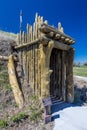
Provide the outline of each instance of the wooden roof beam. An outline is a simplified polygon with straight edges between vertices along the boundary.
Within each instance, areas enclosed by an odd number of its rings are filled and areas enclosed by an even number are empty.
[[[54,44],[54,48],[57,48],[58,49],[67,51],[68,50],[71,48],[72,48],[72,47],[61,42],[56,41],[52,40],[48,43],[51,44],[49,43]]]
[[[59,40],[59,39],[65,43],[68,44],[73,44],[76,42],[72,39],[73,38],[69,36],[63,33],[62,33],[54,28],[55,27],[52,27],[44,23],[43,23],[39,29],[41,32],[45,34],[45,36],[46,36],[55,40]],[[71,42],[71,40],[72,40],[72,41]]]
[[[22,44],[22,45],[15,46],[15,49],[18,49],[16,50],[20,49],[25,48],[34,44],[40,43],[44,45],[44,46],[48,46],[47,45],[51,43],[49,42],[53,42],[53,43],[56,49],[57,48],[63,50],[68,50],[72,47],[68,45],[63,43],[64,42],[53,40],[50,38],[45,37],[47,36],[43,36],[43,37],[33,41],[26,44]]]

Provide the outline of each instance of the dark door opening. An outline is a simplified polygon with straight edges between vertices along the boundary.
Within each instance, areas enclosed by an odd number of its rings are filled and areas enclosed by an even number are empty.
[[[62,65],[62,51],[55,48],[53,48],[50,59],[50,69],[53,70],[53,71],[50,77],[50,96],[54,96],[60,98],[58,99],[62,98],[62,82],[61,84],[62,80],[61,71],[62,67],[61,69]]]

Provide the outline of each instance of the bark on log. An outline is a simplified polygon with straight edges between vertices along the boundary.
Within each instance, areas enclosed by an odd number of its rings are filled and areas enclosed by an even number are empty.
[[[57,34],[59,34],[64,37],[74,41],[73,44],[75,42],[71,37],[63,33],[62,33],[54,28],[54,27],[48,25],[44,23],[44,25],[43,23],[39,29],[41,32],[47,34],[51,32],[54,32],[55,36]]]
[[[49,43],[49,45],[51,41],[52,43],[53,41],[54,47],[55,48],[62,50],[66,50],[66,51],[70,49],[72,47],[70,46],[60,42],[51,40]]]
[[[62,51],[62,73],[61,71],[62,75],[62,98],[64,102],[66,98],[65,95],[65,77],[66,73],[65,68],[65,53],[66,52]]]
[[[0,60],[8,61],[8,57],[6,56],[1,56],[0,54]]]
[[[17,80],[15,69],[14,60],[13,55],[10,55],[9,58],[8,63],[8,67],[9,79],[11,87],[12,88],[15,100],[19,107],[19,108],[23,107],[24,102],[24,98],[22,90],[21,90]]]
[[[1,56],[0,54],[0,60],[7,61],[9,60],[9,57],[7,56]],[[14,56],[12,57],[14,57],[14,61],[18,61],[18,58]]]
[[[74,49],[70,49],[67,53],[67,60],[66,73],[66,79],[67,93],[67,101],[71,103],[74,101],[74,90],[73,77],[73,63],[74,53]]]

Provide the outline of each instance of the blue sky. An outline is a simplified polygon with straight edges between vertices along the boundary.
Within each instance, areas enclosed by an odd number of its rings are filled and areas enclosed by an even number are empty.
[[[56,27],[58,22],[61,22],[64,29],[65,33],[71,36],[75,39],[76,43],[74,46],[75,48],[75,61],[78,62],[86,62],[87,60],[87,0],[0,0],[0,30],[4,30],[6,31],[18,33],[19,31],[19,15],[21,8],[23,11],[23,28],[25,31],[26,25],[26,23],[28,23],[32,24],[34,21],[34,17],[36,12],[40,13],[39,14],[39,15],[43,16],[45,17],[43,18],[48,20],[50,25],[54,25]]]

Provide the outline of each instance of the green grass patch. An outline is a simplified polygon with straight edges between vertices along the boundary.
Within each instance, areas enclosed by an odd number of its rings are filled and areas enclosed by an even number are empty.
[[[73,69],[74,75],[87,77],[87,66],[82,66],[78,67],[73,67]]]
[[[15,123],[17,123],[21,121],[21,120],[26,118],[27,116],[25,112],[21,112],[21,113],[16,114],[18,115],[14,115],[13,118],[12,116],[10,120]]]
[[[0,127],[2,128],[6,128],[7,124],[7,121],[3,119],[1,120],[0,121]]]
[[[9,83],[9,79],[7,67],[3,65],[1,65],[0,68],[0,90],[7,90],[11,91],[12,90],[10,84]]]

